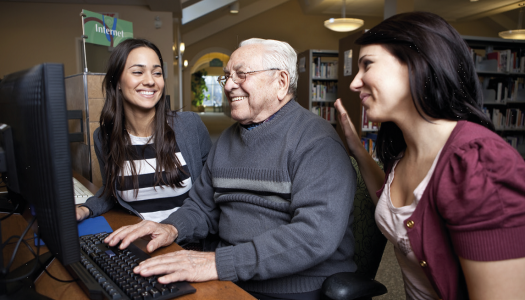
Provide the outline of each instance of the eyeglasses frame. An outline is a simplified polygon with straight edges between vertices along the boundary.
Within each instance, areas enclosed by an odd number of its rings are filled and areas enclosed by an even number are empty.
[[[247,75],[250,74],[258,72],[271,71],[281,71],[281,69],[277,68],[269,68],[271,69],[258,70],[246,72],[233,72],[229,75],[222,75],[217,78],[217,80],[222,88],[224,88],[229,78],[231,78],[233,82],[237,84],[241,84],[245,82],[247,77],[246,77],[240,82],[235,81],[233,77],[233,74],[237,74],[236,78],[241,79],[238,75],[239,73]]]

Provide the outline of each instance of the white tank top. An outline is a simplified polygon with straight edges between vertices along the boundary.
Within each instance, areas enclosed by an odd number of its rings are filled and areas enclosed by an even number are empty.
[[[391,200],[390,193],[390,186],[394,179],[395,169],[399,160],[395,161],[378,202],[375,213],[376,222],[379,228],[388,240],[394,244],[394,249],[404,280],[406,296],[407,299],[439,299],[430,282],[424,272],[412,250],[405,226],[404,225],[404,220],[408,219],[414,212],[428,184],[433,173],[441,151],[440,150],[426,176],[413,192],[415,198],[412,204],[400,207],[394,207]]]

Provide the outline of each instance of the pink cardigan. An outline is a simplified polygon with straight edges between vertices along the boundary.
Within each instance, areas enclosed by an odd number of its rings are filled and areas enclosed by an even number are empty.
[[[465,121],[459,121],[444,147],[430,181],[414,213],[405,222],[411,246],[423,269],[441,299],[468,299],[466,283],[457,256],[476,261],[494,261],[525,257],[525,162],[518,152],[503,140],[500,136],[477,124]],[[379,197],[383,189],[377,192]],[[388,167],[386,179],[390,171]]]

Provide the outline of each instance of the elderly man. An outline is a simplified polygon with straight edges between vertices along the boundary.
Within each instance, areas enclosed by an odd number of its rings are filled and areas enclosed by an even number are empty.
[[[335,273],[355,270],[356,266],[352,259],[354,252],[354,240],[351,229],[353,218],[352,211],[356,177],[344,147],[332,126],[324,120],[301,107],[293,98],[297,87],[297,55],[288,43],[273,40],[251,39],[243,42],[232,55],[219,80],[230,103],[232,118],[238,122],[225,130],[211,150],[201,175],[181,208],[159,224],[148,221],[119,229],[106,239],[112,247],[121,241],[120,248],[125,248],[132,241],[142,236],[151,236],[147,251],[172,243],[205,238],[209,234],[218,234],[220,240],[214,252],[180,251],[152,258],[139,265],[134,271],[144,276],[167,274],[157,279],[162,283],[184,280],[194,282],[220,279],[233,281],[259,299],[318,299],[321,286],[325,278]]]

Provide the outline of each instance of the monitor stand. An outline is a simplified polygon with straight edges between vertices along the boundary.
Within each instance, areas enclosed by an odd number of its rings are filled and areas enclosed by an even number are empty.
[[[0,251],[0,299],[1,300],[29,299],[42,300],[51,300],[51,298],[38,294],[36,291],[34,282],[51,262],[54,258],[52,254],[49,252],[42,254],[37,258],[35,258],[23,265],[11,271],[6,275],[2,274],[1,272],[4,268],[4,264],[3,251]],[[38,265],[32,273],[24,279],[12,282],[4,282],[4,280],[8,280],[11,278],[16,278],[25,275],[32,271],[37,259],[39,260]],[[1,221],[0,224],[0,241],[3,242],[1,234]]]

